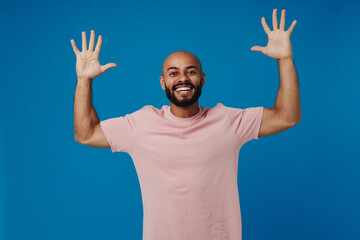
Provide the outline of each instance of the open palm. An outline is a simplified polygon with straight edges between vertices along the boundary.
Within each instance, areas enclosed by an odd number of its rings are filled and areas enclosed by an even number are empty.
[[[89,49],[87,49],[86,33],[82,31],[82,53],[78,50],[73,39],[71,39],[71,43],[73,48],[73,50],[76,55],[76,70],[78,78],[88,78],[93,79],[106,71],[111,68],[117,65],[114,63],[109,63],[105,65],[100,65],[99,60],[99,55],[102,43],[102,37],[100,34],[99,36],[97,44],[94,51],[95,39],[95,31],[91,30],[89,45]]]
[[[282,10],[281,17],[280,26],[278,29],[277,9],[273,9],[273,31],[271,31],[266,22],[263,16],[261,20],[264,30],[268,36],[268,43],[266,47],[254,46],[250,50],[261,52],[266,55],[270,57],[275,59],[292,58],[292,46],[290,40],[290,36],[296,24],[296,20],[293,21],[291,25],[287,31],[285,31],[285,9]]]

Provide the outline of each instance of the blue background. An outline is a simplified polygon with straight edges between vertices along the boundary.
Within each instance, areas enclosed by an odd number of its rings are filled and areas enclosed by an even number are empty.
[[[243,108],[261,106],[273,108],[279,85],[278,62],[262,53],[249,50],[254,45],[266,46],[267,38],[260,21],[263,15],[272,31],[272,10],[277,7],[279,22],[281,9],[286,9],[286,30],[294,19],[298,21],[291,36],[294,58],[300,84],[302,115],[302,122],[289,130],[270,136],[251,141],[244,145],[239,156],[239,188],[244,240],[274,239],[278,240],[329,239],[360,239],[360,168],[359,139],[359,40],[360,34],[358,14],[360,3],[355,1],[208,1],[102,1],[2,1],[0,18],[1,74],[0,101],[1,105],[0,132],[1,180],[0,211],[1,221],[0,236],[7,240],[30,239],[44,240],[67,239],[142,239],[142,204],[140,188],[133,162],[127,153],[111,153],[111,149],[95,148],[82,145],[74,140],[73,117],[73,103],[76,85],[75,56],[69,40],[73,39],[81,52],[81,32],[85,30],[89,41],[91,29],[104,37],[99,61],[102,65],[113,62],[118,64],[93,81],[93,104],[101,121],[136,111],[146,104],[158,107],[170,104],[159,82],[163,60],[176,50],[187,50],[198,56],[206,74],[206,81],[199,103],[205,107],[213,107],[219,102],[231,107]]]

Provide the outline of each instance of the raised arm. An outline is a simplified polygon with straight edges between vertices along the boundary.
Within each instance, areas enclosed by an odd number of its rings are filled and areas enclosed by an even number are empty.
[[[110,146],[100,126],[100,122],[96,112],[92,104],[92,80],[117,64],[113,63],[109,63],[103,66],[100,65],[99,61],[99,57],[102,41],[102,36],[100,35],[94,52],[95,34],[94,30],[91,30],[89,45],[89,49],[87,49],[86,33],[82,31],[82,53],[78,50],[73,39],[71,39],[71,43],[75,54],[76,54],[76,64],[77,82],[74,100],[74,124],[75,140],[80,143],[85,145],[97,147],[109,148]]]
[[[263,117],[259,133],[259,137],[264,137],[278,133],[288,129],[298,124],[301,120],[300,94],[297,74],[293,59],[292,48],[290,40],[290,36],[294,28],[297,21],[294,20],[288,30],[285,32],[285,10],[282,10],[281,16],[280,27],[278,27],[277,13],[277,9],[273,9],[273,32],[267,25],[264,16],[261,20],[264,29],[268,37],[268,43],[266,47],[255,46],[251,48],[251,50],[260,52],[278,61],[279,69],[280,84],[274,108],[264,108]]]

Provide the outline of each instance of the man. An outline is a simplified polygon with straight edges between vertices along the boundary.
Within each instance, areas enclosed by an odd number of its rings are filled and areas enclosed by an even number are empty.
[[[164,60],[160,80],[161,86],[170,101],[170,106],[164,105],[160,110],[148,104],[139,110],[121,117],[108,119],[100,122],[91,102],[91,84],[93,79],[117,64],[111,63],[101,66],[98,60],[102,39],[100,35],[94,52],[95,33],[92,29],[88,51],[86,44],[86,33],[82,32],[82,53],[77,49],[73,40],[71,42],[77,58],[76,69],[78,77],[74,105],[74,120],[75,140],[85,145],[97,147],[111,148],[112,152],[128,152],[133,159],[140,182],[144,210],[143,229],[143,240],[181,240],[185,239],[204,240],[239,240],[242,236],[241,218],[237,182],[238,155],[243,144],[250,140],[275,134],[295,126],[301,119],[299,85],[293,59],[290,35],[295,25],[295,20],[287,31],[285,31],[285,10],[282,11],[280,28],[278,28],[276,8],[273,12],[273,31],[271,31],[262,17],[262,23],[269,40],[267,47],[254,46],[250,50],[259,51],[277,60],[279,65],[280,79],[280,86],[274,108],[257,107],[242,109],[227,107],[220,103],[213,108],[199,107],[197,103],[206,80],[199,59],[194,55],[186,51],[178,51],[173,53]]]

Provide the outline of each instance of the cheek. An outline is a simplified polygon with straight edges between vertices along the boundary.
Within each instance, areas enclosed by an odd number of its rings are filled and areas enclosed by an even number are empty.
[[[167,89],[168,89],[172,91],[173,85],[173,83],[171,82],[165,82],[164,80],[164,84],[166,88]]]

